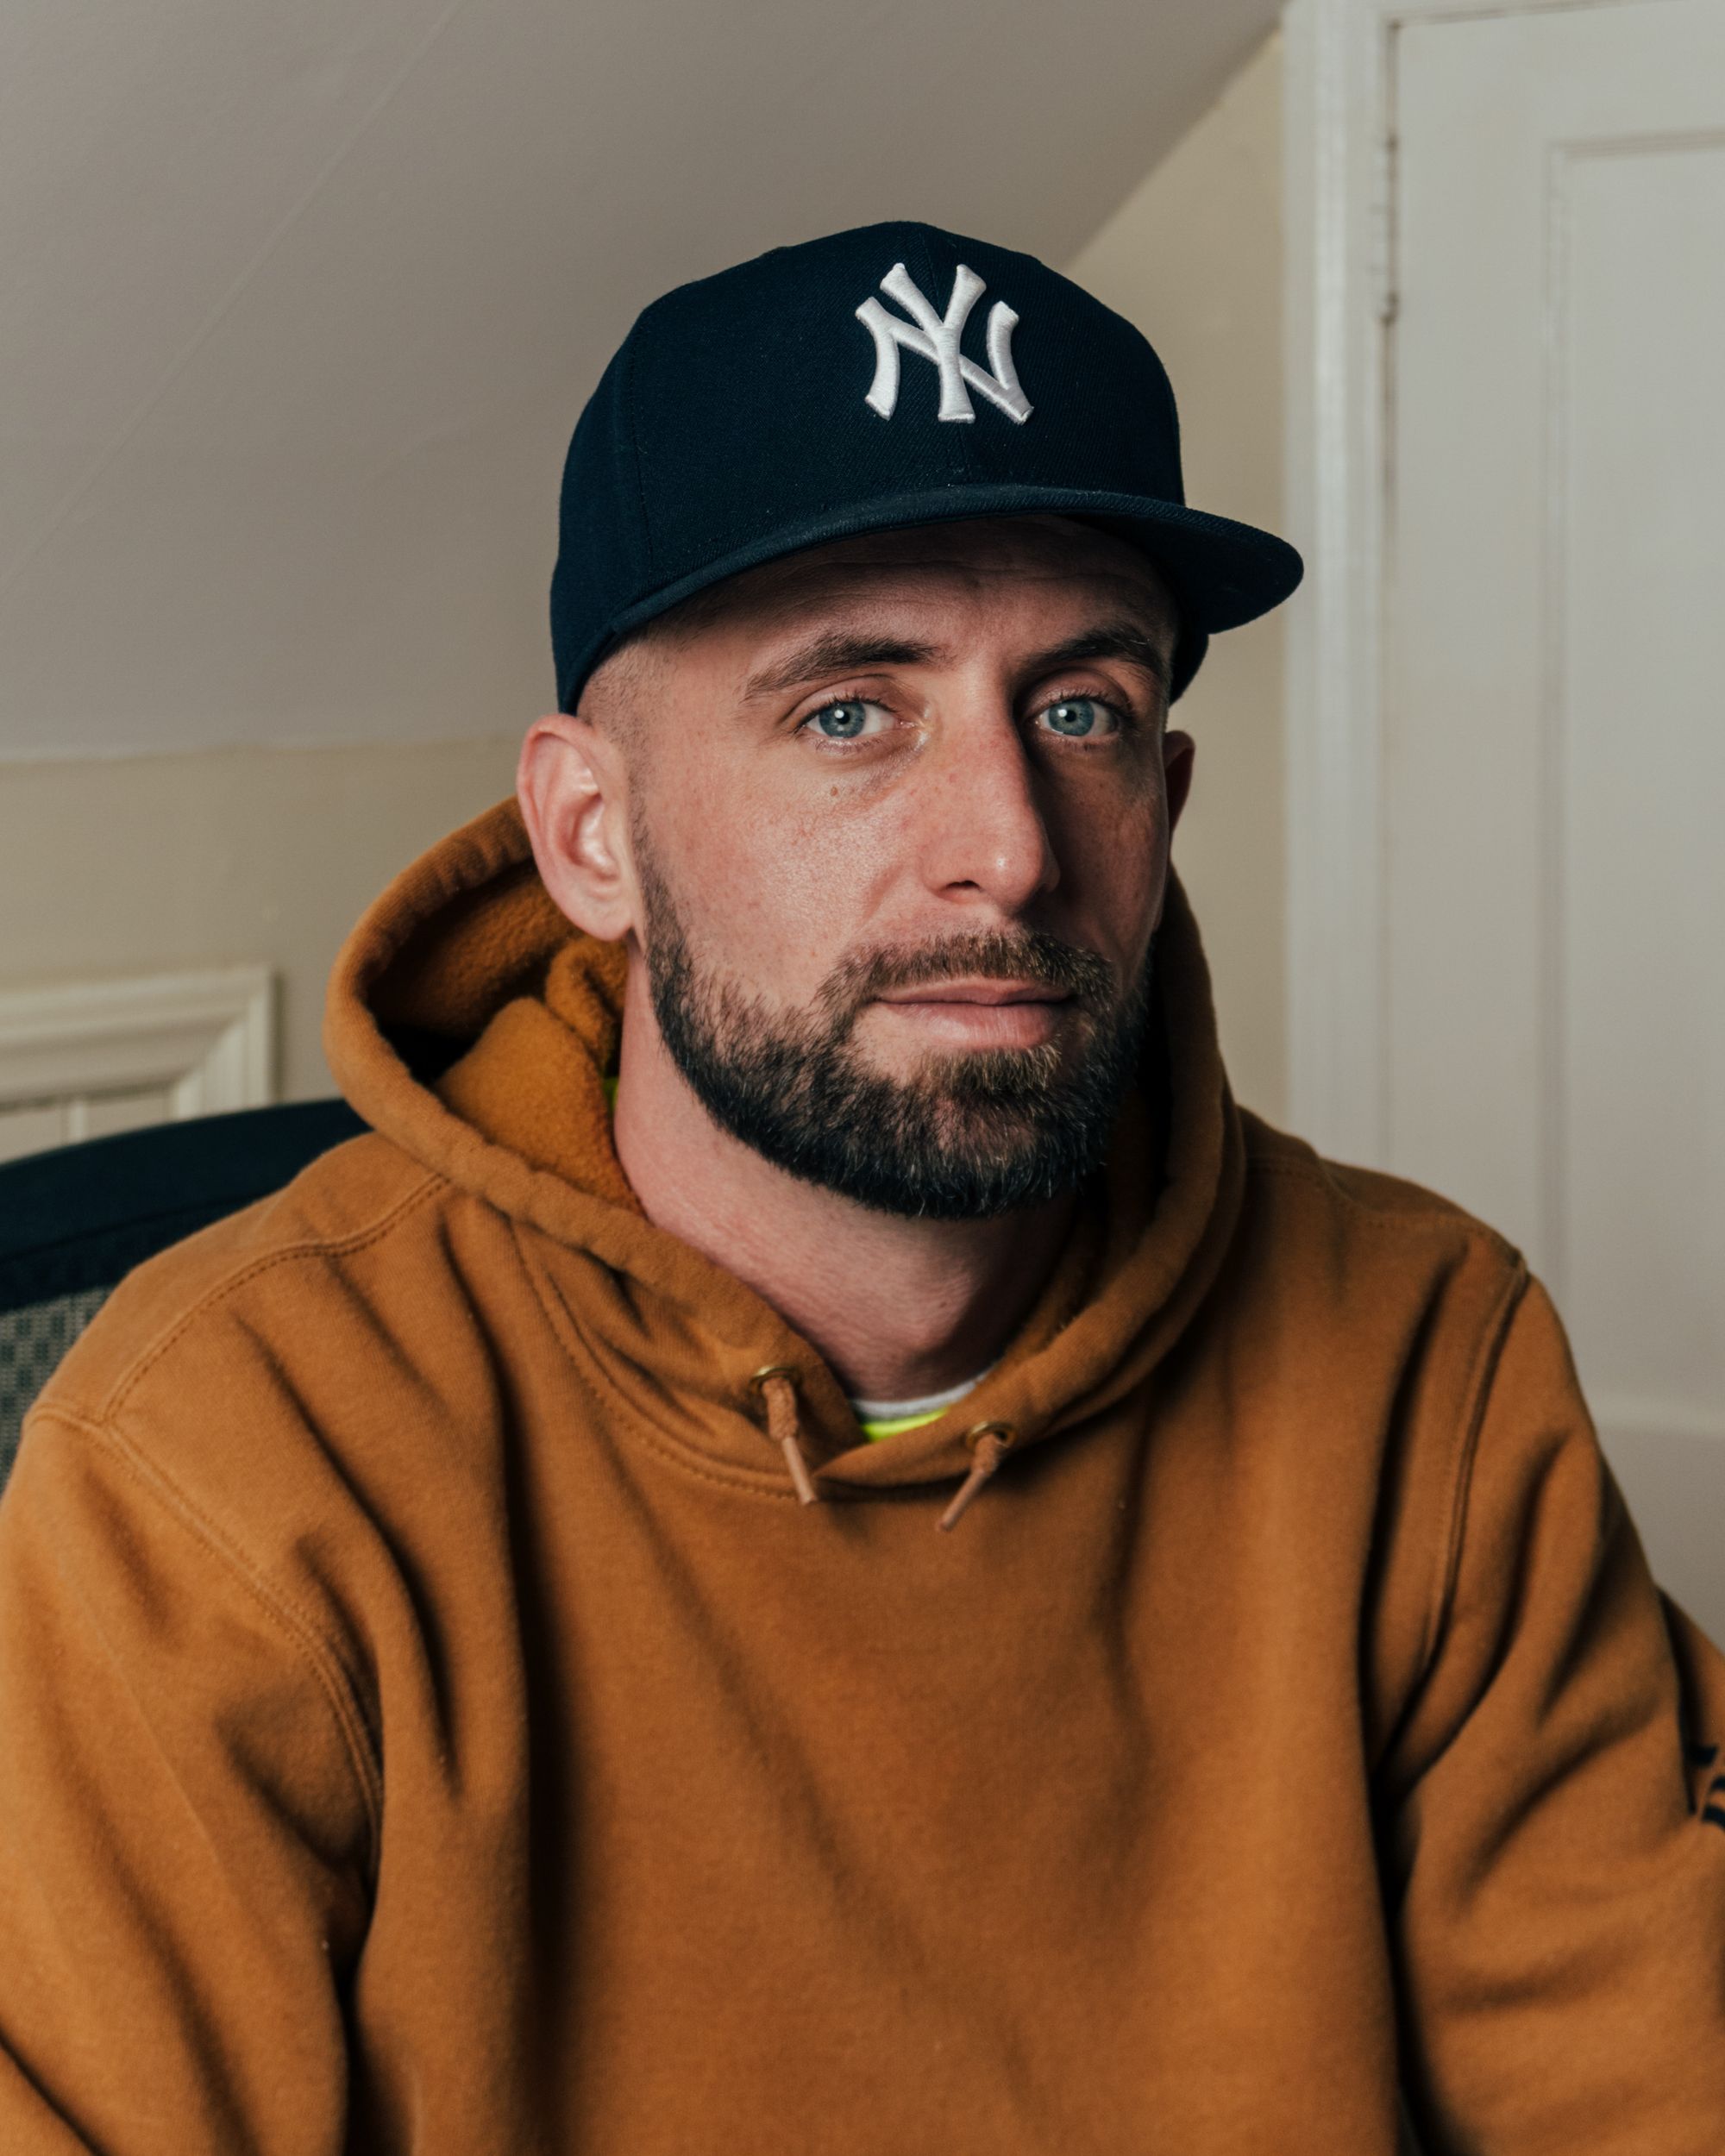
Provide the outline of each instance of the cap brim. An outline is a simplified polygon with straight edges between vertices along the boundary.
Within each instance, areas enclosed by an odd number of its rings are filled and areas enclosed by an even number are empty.
[[[630,633],[684,600],[734,575],[824,543],[867,532],[1002,516],[1059,513],[1099,523],[1143,552],[1166,579],[1181,609],[1182,629],[1172,689],[1176,696],[1191,679],[1210,634],[1239,626],[1270,611],[1294,592],[1304,572],[1301,555],[1288,542],[1258,528],[1156,497],[1016,485],[966,484],[869,501],[829,516],[777,528],[768,536],[646,595],[615,617],[601,636],[579,655],[559,689],[561,708],[571,711],[584,681],[612,647]]]

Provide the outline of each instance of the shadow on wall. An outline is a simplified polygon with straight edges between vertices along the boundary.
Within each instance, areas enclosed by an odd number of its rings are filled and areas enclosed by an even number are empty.
[[[1066,267],[1072,276],[1144,329],[1168,367],[1180,410],[1186,492],[1196,506],[1283,531],[1283,443],[1282,37],[1276,32],[1262,45],[1209,110]],[[1176,840],[1175,856],[1194,904],[1215,980],[1223,1047],[1237,1096],[1276,1122],[1283,1119],[1287,1100],[1283,610],[1214,641],[1204,666],[1175,716],[1198,740],[1194,792]]]

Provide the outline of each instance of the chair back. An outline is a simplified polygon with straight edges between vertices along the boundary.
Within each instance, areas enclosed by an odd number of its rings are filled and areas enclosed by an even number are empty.
[[[25,1413],[66,1352],[127,1271],[172,1243],[279,1188],[318,1155],[367,1128],[344,1100],[328,1100],[251,1109],[158,1125],[53,1150],[0,1165],[0,1487],[10,1472]]]

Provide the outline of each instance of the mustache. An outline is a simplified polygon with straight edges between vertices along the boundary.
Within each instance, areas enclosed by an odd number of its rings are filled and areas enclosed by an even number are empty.
[[[849,1019],[879,994],[967,976],[1031,981],[1090,1004],[1105,1004],[1115,992],[1114,969],[1100,954],[1082,950],[1045,932],[1032,931],[1015,936],[997,931],[945,938],[935,945],[890,945],[847,956],[827,977],[816,999],[831,1018]]]

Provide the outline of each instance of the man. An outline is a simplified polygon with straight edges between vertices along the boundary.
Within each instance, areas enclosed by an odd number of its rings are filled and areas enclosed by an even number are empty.
[[[330,982],[330,1060],[373,1132],[131,1275],[65,1363],[29,1424],[0,1519],[0,2146],[20,2152],[1049,2152],[1389,2155],[1402,2091],[1428,2148],[1504,2156],[1716,2156],[1725,2136],[1725,1813],[1708,1802],[1725,1664],[1654,1588],[1587,1422],[1556,1316],[1512,1249],[1439,1198],[1318,1157],[1233,1106],[1220,1068],[1198,936],[1168,865],[1193,745],[1166,722],[1208,636],[1285,598],[1299,567],[1281,542],[1183,506],[1171,397],[1138,333],[1028,257],[908,224],[787,248],[668,296],[637,323],[583,417],[569,459],[553,614],[561,707],[526,735],[518,792],[410,867],[355,928]]]

